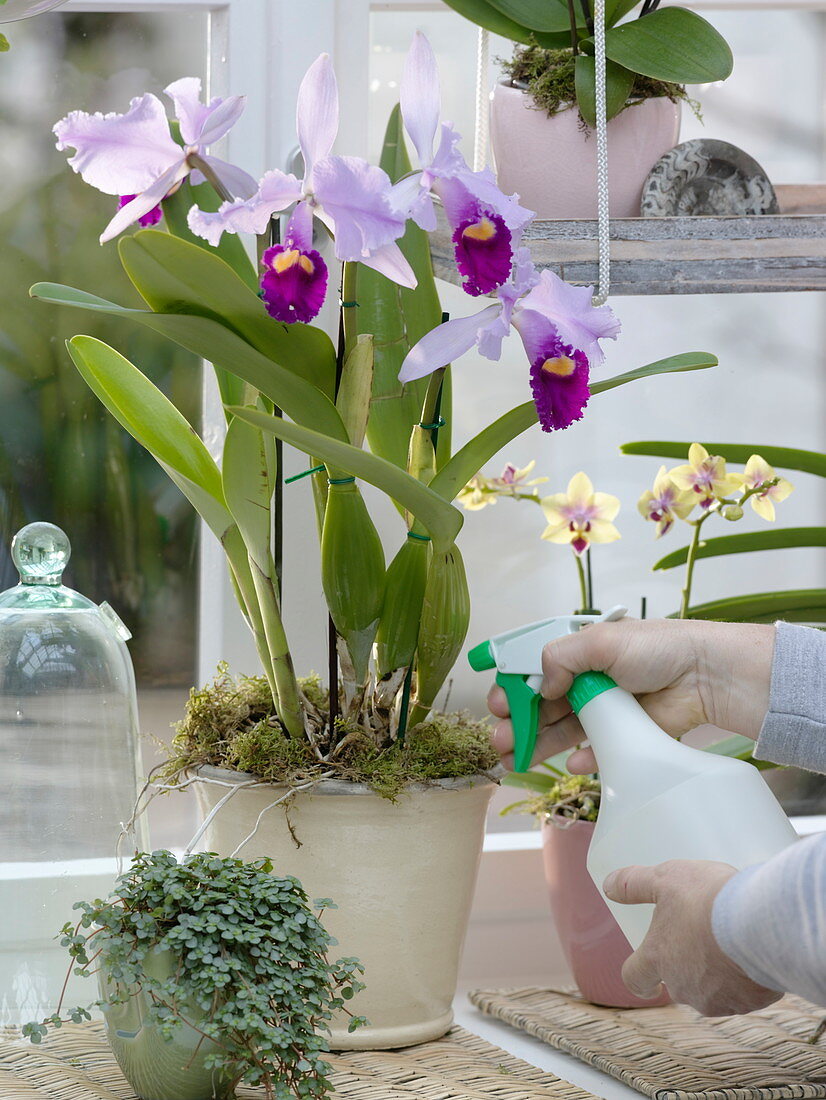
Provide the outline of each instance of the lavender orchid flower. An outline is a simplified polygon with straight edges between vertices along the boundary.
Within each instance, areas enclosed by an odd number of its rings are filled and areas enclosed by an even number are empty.
[[[476,347],[482,356],[498,362],[503,340],[515,327],[523,343],[530,365],[530,383],[541,426],[546,431],[562,429],[581,418],[590,396],[588,383],[591,368],[605,361],[599,340],[618,337],[621,325],[609,306],[592,306],[593,288],[570,286],[548,269],[538,274],[531,261],[529,251],[523,247],[516,252],[511,280],[497,290],[498,301],[472,316],[448,321],[425,335],[408,353],[398,377],[404,383],[427,375]]]
[[[217,212],[206,212],[194,207],[188,216],[191,230],[215,245],[224,232],[263,234],[272,216],[297,203],[288,225],[284,243],[266,251],[262,288],[268,312],[282,320],[311,320],[323,304],[328,271],[319,253],[312,249],[312,218],[316,217],[334,234],[336,258],[343,261],[359,261],[409,289],[416,286],[415,276],[395,241],[404,233],[406,216],[391,203],[392,183],[384,171],[359,158],[330,154],[338,130],[339,110],[336,80],[329,56],[323,53],[306,72],[299,90],[297,106],[297,131],[305,168],[304,180],[277,170],[266,173],[254,193],[244,201],[224,202]]]
[[[421,170],[401,181],[394,188],[395,201],[423,230],[432,231],[437,227],[432,194],[441,200],[452,234],[457,266],[463,278],[463,288],[470,295],[490,294],[507,281],[510,275],[514,250],[524,228],[535,215],[518,204],[518,195],[506,196],[500,191],[489,169],[473,173],[456,147],[460,139],[450,123],[439,123],[441,109],[438,71],[434,54],[426,36],[417,31],[406,60],[400,91],[400,104],[405,127],[418,154]],[[440,140],[434,154],[434,146],[440,129]]]
[[[227,189],[236,195],[246,196],[255,192],[255,180],[246,172],[206,153],[205,149],[227,133],[245,108],[245,97],[215,98],[208,104],[200,102],[201,81],[190,77],[177,80],[165,89],[165,94],[172,100],[179,125],[183,146],[172,139],[164,105],[151,92],[132,99],[127,113],[93,114],[75,110],[53,126],[58,149],[75,148],[69,164],[89,184],[104,193],[120,196],[119,210],[99,238],[103,244],[137,221],[144,225],[159,221],[158,205],[191,173],[196,184],[204,179],[190,162],[190,157],[205,161]]]

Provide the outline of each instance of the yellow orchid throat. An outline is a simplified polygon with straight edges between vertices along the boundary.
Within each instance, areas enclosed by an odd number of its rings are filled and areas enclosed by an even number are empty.
[[[469,225],[463,230],[462,235],[473,240],[488,241],[497,235],[497,228],[493,221],[484,216],[479,221]]]
[[[546,359],[543,363],[541,369],[551,374],[561,377],[568,377],[572,375],[576,369],[577,365],[574,360],[567,356],[561,356],[559,357]]]
[[[309,275],[314,274],[315,266],[310,258],[298,249],[292,249],[280,253],[276,256],[273,265],[274,270],[280,275],[297,265],[301,267],[304,272]]]

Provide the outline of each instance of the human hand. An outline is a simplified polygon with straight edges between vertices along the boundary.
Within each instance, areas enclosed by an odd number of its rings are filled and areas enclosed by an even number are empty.
[[[626,904],[655,903],[655,909],[649,930],[641,946],[626,960],[622,970],[623,982],[632,993],[644,999],[657,997],[663,983],[674,1001],[690,1005],[706,1017],[748,1013],[767,1006],[780,998],[783,994],[757,984],[721,950],[712,931],[712,909],[715,898],[725,884],[738,871],[728,864],[708,861],[674,860],[654,866],[624,868],[609,875],[602,887],[611,901]]]
[[[593,670],[606,672],[622,687],[636,695],[644,709],[658,725],[676,737],[706,722],[756,739],[768,708],[774,641],[773,625],[732,624],[687,620],[622,620],[610,623],[598,623],[547,644],[543,652],[542,703],[535,761],[547,759],[582,742],[586,737],[565,696],[576,674]],[[499,720],[491,737],[505,767],[513,768],[513,734],[505,692],[495,685],[488,694],[488,707]],[[585,774],[597,770],[593,753],[588,749],[575,752],[567,761],[570,772]]]

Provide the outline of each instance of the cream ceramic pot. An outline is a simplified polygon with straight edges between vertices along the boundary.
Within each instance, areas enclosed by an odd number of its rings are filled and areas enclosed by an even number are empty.
[[[283,804],[265,811],[256,834],[237,854],[246,860],[269,856],[277,873],[297,876],[311,899],[331,898],[339,908],[325,911],[322,922],[338,942],[331,957],[355,956],[364,964],[366,989],[351,1002],[353,1011],[368,1018],[370,1025],[348,1034],[348,1018],[343,1014],[332,1022],[332,1049],[381,1049],[406,1046],[433,1040],[449,1030],[459,963],[481,855],[486,811],[496,784],[482,776],[408,788],[395,804],[374,794],[364,786],[337,780],[325,781],[289,800],[288,818]],[[203,840],[206,849],[228,856],[254,828],[259,814],[285,792],[284,786],[268,785],[238,790],[211,820]],[[206,815],[227,792],[227,787],[199,781],[195,785],[201,810]],[[241,784],[253,776],[204,766],[198,775]]]
[[[593,219],[597,217],[596,132],[584,127],[575,107],[548,117],[525,92],[504,82],[497,84],[492,95],[490,134],[499,188],[507,193],[518,192],[522,205],[536,212],[538,219]],[[610,213],[612,217],[639,217],[643,184],[655,162],[678,143],[680,124],[680,104],[663,97],[644,100],[627,108],[608,123],[608,150]]]

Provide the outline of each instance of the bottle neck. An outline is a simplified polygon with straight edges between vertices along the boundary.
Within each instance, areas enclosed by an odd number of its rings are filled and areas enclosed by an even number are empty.
[[[634,696],[619,687],[605,674],[587,673],[574,682],[579,691],[570,690],[569,698],[595,754],[602,778],[613,783],[626,772],[635,771],[640,778],[640,770],[647,772],[649,767],[657,768],[676,751],[680,754],[680,746],[648,716]],[[585,677],[589,677],[588,692],[583,691],[584,686],[576,683]],[[589,678],[601,676],[601,681],[595,682]]]

